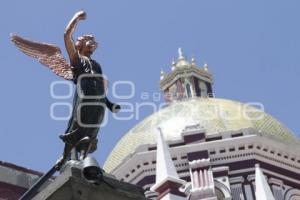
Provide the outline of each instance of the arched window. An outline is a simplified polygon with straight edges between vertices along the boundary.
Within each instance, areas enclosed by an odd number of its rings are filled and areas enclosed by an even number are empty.
[[[215,188],[215,192],[218,200],[231,199],[232,199],[232,197],[231,192],[229,188],[227,188],[227,186],[220,181],[219,180],[215,180],[214,182]]]
[[[191,87],[189,83],[186,83],[185,85],[186,89],[186,93],[188,98],[192,97]]]
[[[285,196],[284,199],[287,200],[300,200],[300,190],[296,189],[289,189],[284,196]]]
[[[199,83],[199,87],[201,91],[201,97],[207,97],[208,96],[207,93],[208,93],[206,84],[204,82],[200,81]]]
[[[185,91],[185,96],[188,98],[194,97],[192,86],[192,85],[190,81],[188,78],[185,78],[183,83],[183,87]]]

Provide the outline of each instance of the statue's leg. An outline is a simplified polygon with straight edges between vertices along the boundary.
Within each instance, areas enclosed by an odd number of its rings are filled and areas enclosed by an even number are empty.
[[[84,160],[86,154],[86,150],[82,149],[80,153],[80,160]]]
[[[71,160],[79,160],[78,155],[78,153],[76,149],[74,147],[71,152],[71,157],[70,155]]]
[[[69,157],[72,150],[74,146],[72,144],[66,143],[65,144],[64,150],[62,158],[57,161],[56,165],[58,169],[60,169],[62,165],[66,162]]]
[[[64,149],[63,156],[66,160],[68,158],[74,146],[72,144],[66,143],[65,144],[65,148]]]
[[[79,147],[80,154],[80,158],[78,159],[82,160],[86,157],[88,153],[89,145],[91,142],[91,141],[90,137],[87,136],[83,138],[76,144],[76,147]]]
[[[92,142],[94,141],[90,141],[87,148],[86,153],[86,155],[90,152],[92,147]],[[86,157],[86,156],[85,155],[85,157]]]
[[[80,160],[84,160],[87,156],[90,151],[92,146],[92,142],[90,141],[86,147],[85,149],[81,150]]]

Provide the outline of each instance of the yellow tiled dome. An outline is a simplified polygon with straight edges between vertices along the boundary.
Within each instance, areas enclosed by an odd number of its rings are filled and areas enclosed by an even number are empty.
[[[122,137],[108,157],[104,165],[104,169],[108,172],[110,172],[120,164],[126,157],[135,152],[136,148],[145,144],[156,144],[156,127],[162,127],[165,139],[169,141],[182,139],[181,133],[186,126],[198,124],[205,129],[206,134],[212,134],[220,132],[239,130],[245,128],[253,128],[265,135],[289,142],[299,142],[295,135],[282,124],[271,116],[260,110],[249,105],[234,101],[214,98],[198,98],[190,100],[177,102],[173,103],[146,118],[138,124]]]

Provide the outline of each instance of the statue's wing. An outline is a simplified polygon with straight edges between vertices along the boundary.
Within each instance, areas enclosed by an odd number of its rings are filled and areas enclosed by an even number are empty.
[[[27,55],[32,57],[38,59],[39,62],[48,67],[57,75],[67,80],[72,80],[74,76],[73,72],[73,68],[64,58],[61,53],[61,51],[59,47],[49,44],[44,43],[40,43],[28,40],[16,35],[12,34],[11,37],[12,42],[15,44],[18,49]]]

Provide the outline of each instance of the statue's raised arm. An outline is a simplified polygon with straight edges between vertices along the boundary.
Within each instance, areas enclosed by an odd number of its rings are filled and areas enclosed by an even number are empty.
[[[75,14],[68,24],[65,29],[64,36],[64,40],[66,48],[67,51],[70,59],[70,63],[75,66],[78,62],[79,56],[77,48],[76,50],[76,45],[73,39],[73,34],[75,30],[76,26],[80,20],[82,20],[86,19],[86,14],[84,11],[80,11],[76,13]]]

